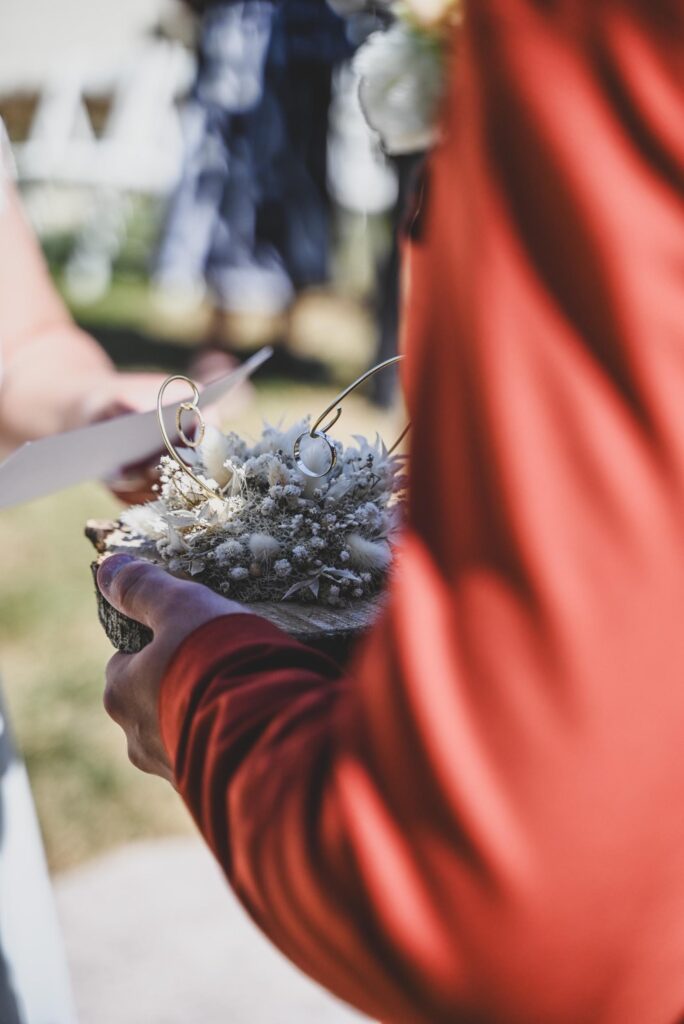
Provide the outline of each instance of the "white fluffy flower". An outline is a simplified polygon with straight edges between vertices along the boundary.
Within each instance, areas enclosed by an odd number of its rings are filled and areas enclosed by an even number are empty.
[[[234,561],[241,559],[245,553],[243,545],[238,541],[234,539],[229,539],[214,547],[214,556],[219,563],[223,562]]]
[[[133,533],[156,540],[166,536],[167,530],[162,514],[166,510],[163,502],[158,501],[138,506],[131,507],[123,511],[119,520]]]
[[[428,149],[437,139],[437,112],[443,89],[443,65],[439,50],[431,39],[427,39],[404,22],[398,21],[387,30],[373,33],[357,54],[355,68],[361,79],[359,90],[360,102],[367,120],[380,136],[385,150],[392,154],[404,154]]]
[[[164,546],[166,555],[175,554],[185,554],[189,549],[188,545],[185,541],[180,533],[172,525],[168,524],[166,532],[166,540],[161,542]]]
[[[351,564],[360,569],[384,572],[390,567],[392,556],[389,544],[383,540],[377,541],[369,540],[358,534],[352,534],[347,537],[347,547],[349,551]]]
[[[207,425],[204,437],[200,446],[201,462],[208,476],[214,480],[222,489],[232,480],[233,472],[231,468],[225,466],[230,456],[231,450],[230,440],[218,429],[211,425]]]
[[[276,539],[269,535],[261,533],[255,533],[251,535],[249,542],[249,547],[252,554],[258,561],[269,561],[276,557],[280,551],[280,544]]]

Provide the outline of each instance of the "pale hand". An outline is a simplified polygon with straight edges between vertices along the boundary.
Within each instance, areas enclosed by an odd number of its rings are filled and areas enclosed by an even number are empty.
[[[131,373],[113,372],[104,376],[94,387],[89,387],[73,412],[73,426],[79,426],[114,418],[129,413],[142,412],[155,408],[159,391],[166,378],[164,374],[150,373]],[[159,476],[157,468],[162,454],[161,443],[159,453],[141,463],[123,467],[116,476],[106,481],[107,486],[117,498],[127,504],[140,504],[154,499],[153,486],[158,482]],[[177,394],[170,392],[169,397],[176,401],[188,396],[179,384]]]

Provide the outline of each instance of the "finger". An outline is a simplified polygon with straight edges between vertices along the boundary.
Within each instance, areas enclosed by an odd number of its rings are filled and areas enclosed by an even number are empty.
[[[126,554],[115,554],[105,559],[99,567],[97,580],[99,589],[110,604],[125,615],[154,629],[159,624],[163,624],[176,599],[178,589],[184,585],[159,566]]]
[[[113,607],[127,616],[152,628],[164,618],[165,612],[178,589],[182,584],[163,569],[150,563],[136,559],[126,554],[114,554],[105,559],[98,570],[97,583],[102,594]]]
[[[176,579],[160,567],[125,554],[117,554],[107,557],[99,567],[97,581],[99,589],[111,605],[127,616],[150,627],[155,633],[166,637],[166,645],[173,640],[174,647],[183,635],[212,618],[243,611],[241,606],[224,598],[208,588],[197,583]]]

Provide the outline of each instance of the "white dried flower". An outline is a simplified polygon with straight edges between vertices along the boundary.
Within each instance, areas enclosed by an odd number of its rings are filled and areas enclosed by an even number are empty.
[[[267,479],[270,486],[273,487],[277,485],[284,487],[288,484],[290,473],[286,467],[274,457],[273,457],[267,473]]]
[[[166,535],[166,526],[163,516],[165,509],[164,502],[157,501],[126,509],[121,515],[120,520],[131,532],[154,540],[158,540]]]
[[[421,151],[430,147],[437,139],[437,111],[444,87],[442,61],[432,39],[426,39],[405,22],[397,21],[386,30],[373,33],[357,54],[355,68],[360,77],[359,97],[363,111],[369,123],[379,134],[386,152],[397,155]]]
[[[222,488],[229,484],[233,476],[233,468],[227,465],[231,455],[231,449],[230,440],[222,432],[212,425],[207,425],[199,451],[202,465],[206,473]]]
[[[220,544],[214,548],[214,555],[218,562],[229,561],[236,561],[244,556],[245,550],[242,544],[238,540],[231,539]]]
[[[179,554],[187,552],[189,549],[187,544],[181,534],[173,526],[169,524],[167,528],[167,537],[164,545],[166,553],[173,554]]]
[[[292,572],[292,565],[287,559],[281,559],[276,561],[273,568],[276,575],[280,578],[286,578],[290,576]]]
[[[330,485],[326,493],[326,505],[339,503],[353,489],[357,482],[350,474],[344,472],[341,476]]]
[[[382,572],[386,572],[391,562],[391,550],[389,544],[383,540],[377,541],[369,540],[358,534],[351,534],[346,539],[350,555],[351,564],[360,569]]]
[[[235,581],[241,581],[245,579],[249,576],[249,571],[244,567],[234,567],[230,572],[230,577]]]
[[[264,561],[269,561],[275,558],[279,553],[281,549],[280,543],[273,537],[269,535],[260,533],[255,533],[250,537],[249,546],[251,552],[257,560]]]
[[[355,517],[358,523],[373,530],[377,529],[381,524],[382,514],[376,505],[371,502],[365,502],[356,510]]]
[[[184,528],[191,527],[197,522],[196,515],[189,511],[179,510],[172,510],[165,513],[163,518],[170,528],[176,530],[180,530]]]
[[[301,488],[292,484],[284,486],[283,495],[290,509],[298,507],[298,503],[301,495]]]
[[[232,497],[210,499],[194,510],[195,519],[209,526],[223,526],[242,508],[244,503],[240,498]]]

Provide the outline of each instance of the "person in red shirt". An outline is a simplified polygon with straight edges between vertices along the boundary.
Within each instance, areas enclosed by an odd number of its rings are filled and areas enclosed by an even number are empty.
[[[384,615],[343,676],[324,658],[196,585],[170,579],[157,569],[113,557],[99,572],[103,590],[118,608],[152,626],[156,639],[142,654],[114,657],[109,668],[105,704],[127,733],[133,762],[173,780],[243,903],[264,931],[303,969],[364,1012],[389,1023],[674,1024],[684,1013],[684,429],[684,9],[672,0],[473,0],[467,11],[444,113],[443,138],[430,159],[420,237],[411,244],[404,327],[407,355],[405,381],[413,424],[409,520]]]

